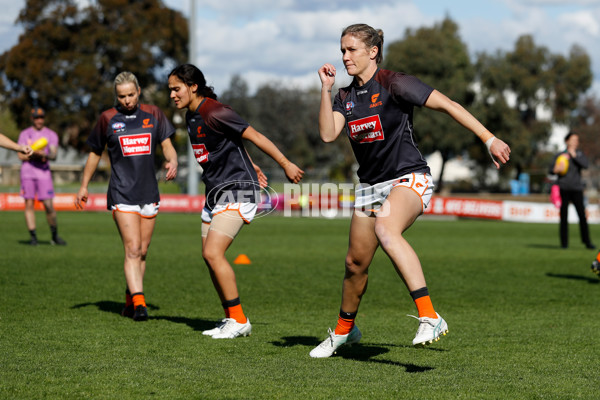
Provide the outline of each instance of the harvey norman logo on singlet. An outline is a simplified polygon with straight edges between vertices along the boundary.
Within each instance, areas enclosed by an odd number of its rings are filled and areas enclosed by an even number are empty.
[[[134,156],[151,154],[151,133],[143,133],[142,134],[130,135],[124,135],[119,137],[122,152],[124,157],[130,156]]]
[[[351,139],[359,143],[368,143],[385,139],[379,115],[372,116],[348,122],[349,135]]]
[[[198,163],[202,164],[208,161],[208,156],[209,154],[204,144],[192,144],[193,151]]]

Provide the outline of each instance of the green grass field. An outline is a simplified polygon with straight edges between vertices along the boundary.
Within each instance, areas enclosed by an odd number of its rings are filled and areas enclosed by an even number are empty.
[[[68,241],[68,247],[49,246],[49,232],[42,213],[37,213],[39,246],[30,249],[22,212],[0,212],[0,399],[422,399],[598,399],[600,353],[598,312],[600,281],[588,268],[596,253],[580,246],[577,226],[571,226],[571,250],[558,249],[558,226],[485,221],[420,219],[406,234],[421,258],[434,304],[448,322],[450,333],[429,348],[417,349],[411,346],[418,322],[405,314],[416,314],[411,298],[381,250],[371,266],[369,288],[356,318],[364,340],[328,359],[311,359],[307,353],[325,337],[327,328],[336,326],[349,221],[268,216],[243,229],[227,255],[231,261],[241,252],[251,257],[252,265],[235,267],[243,308],[253,324],[252,337],[217,341],[200,334],[224,316],[201,256],[199,215],[160,214],[150,251],[145,286],[151,319],[137,323],[120,316],[124,289],[121,243],[109,213],[59,213],[60,234]],[[592,236],[600,244],[600,227],[592,226]]]

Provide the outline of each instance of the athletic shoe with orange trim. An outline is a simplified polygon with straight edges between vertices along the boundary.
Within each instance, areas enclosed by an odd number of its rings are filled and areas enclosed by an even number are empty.
[[[408,315],[419,320],[419,326],[415,337],[413,340],[413,346],[425,346],[439,340],[442,335],[446,335],[448,331],[448,326],[445,320],[436,312],[437,317],[436,319],[427,317],[423,317],[419,318],[411,315]]]
[[[310,357],[315,358],[326,358],[331,356],[336,353],[337,349],[344,344],[352,344],[357,343],[362,339],[362,334],[355,324],[350,333],[343,335],[336,335],[329,327],[328,330],[329,337],[316,347],[309,353]]]

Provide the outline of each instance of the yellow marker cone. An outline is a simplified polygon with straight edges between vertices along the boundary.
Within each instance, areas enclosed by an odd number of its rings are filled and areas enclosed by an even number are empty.
[[[234,264],[242,264],[247,265],[251,264],[251,262],[248,256],[244,254],[239,254],[234,261]]]

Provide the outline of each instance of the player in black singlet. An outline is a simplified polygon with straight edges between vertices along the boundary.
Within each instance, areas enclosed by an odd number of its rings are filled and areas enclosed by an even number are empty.
[[[177,172],[177,155],[170,138],[174,135],[175,129],[158,107],[139,103],[141,89],[135,76],[129,72],[122,72],[115,78],[114,87],[117,105],[103,112],[87,142],[91,149],[83,172],[82,183],[76,198],[76,206],[82,210],[88,197],[88,185],[99,163],[102,153],[106,147],[110,158],[111,172],[107,196],[107,208],[111,210],[123,243],[125,253],[124,268],[127,287],[126,292],[126,303],[121,315],[140,321],[147,320],[148,316],[143,287],[143,280],[146,268],[146,257],[155,225],[160,203],[160,199],[154,163],[156,146],[160,144],[165,158],[166,180],[175,179]]]
[[[403,235],[427,206],[433,190],[433,185],[429,169],[415,142],[412,119],[414,106],[422,106],[446,113],[485,142],[491,155],[502,163],[507,163],[511,148],[498,139],[461,106],[413,76],[379,69],[378,64],[382,61],[383,33],[363,23],[346,27],[340,39],[344,65],[349,75],[355,77],[349,86],[339,90],[332,105],[330,93],[335,81],[336,69],[332,64],[324,64],[318,71],[322,84],[319,126],[322,141],[329,142],[334,141],[345,127],[359,165],[358,174],[361,184],[356,193],[355,211],[352,218],[340,312],[336,328],[328,338],[310,352],[310,357],[321,358],[331,356],[339,346],[358,342],[362,336],[354,322],[362,297],[367,289],[368,269],[377,248],[382,247],[405,283],[418,309],[419,328],[412,345],[427,345],[448,331],[447,323],[433,308],[420,262],[416,254]]]
[[[298,183],[303,175],[303,171],[285,157],[270,140],[253,128],[229,107],[218,102],[212,88],[207,86],[204,76],[198,68],[188,63],[177,67],[169,75],[169,86],[175,106],[179,109],[187,109],[186,119],[190,141],[197,160],[204,170],[202,178],[206,187],[206,202],[202,215],[202,255],[208,267],[215,288],[220,298],[226,317],[213,328],[202,333],[215,339],[230,339],[251,334],[251,324],[242,309],[233,269],[225,257],[225,253],[244,223],[250,223],[256,211],[261,180],[266,186],[266,180],[258,168],[251,161],[244,147],[243,139],[249,140],[278,163],[283,169],[289,182]]]

